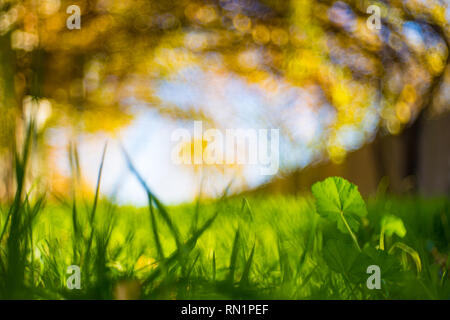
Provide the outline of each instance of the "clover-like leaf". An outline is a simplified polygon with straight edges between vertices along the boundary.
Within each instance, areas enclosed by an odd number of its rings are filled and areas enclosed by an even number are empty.
[[[398,281],[402,276],[402,270],[400,262],[394,256],[389,254],[385,251],[381,250],[368,246],[363,249],[363,254],[369,259],[367,265],[376,265],[380,267],[382,273],[382,277],[385,281],[388,280],[394,283]]]
[[[320,216],[336,222],[339,230],[345,233],[349,232],[353,237],[352,232],[356,232],[359,227],[359,219],[367,214],[367,209],[365,203],[360,194],[357,186],[340,177],[329,177],[323,181],[315,183],[312,187],[312,192],[316,200],[316,209]]]
[[[355,249],[350,240],[336,239],[330,239],[325,244],[323,250],[323,257],[328,267],[332,270],[343,275],[347,279],[352,282],[361,282],[366,275],[364,267],[365,264],[361,262],[364,257],[360,252]]]
[[[370,246],[366,246],[359,252],[351,246],[351,241],[337,238],[336,239],[330,238],[325,244],[323,251],[323,258],[329,268],[334,271],[343,275],[345,279],[353,283],[364,283],[368,276],[367,271],[367,267],[371,265],[375,265],[379,266],[382,272],[382,279],[391,283],[403,276],[400,263],[394,256],[387,253],[386,251],[378,250]]]

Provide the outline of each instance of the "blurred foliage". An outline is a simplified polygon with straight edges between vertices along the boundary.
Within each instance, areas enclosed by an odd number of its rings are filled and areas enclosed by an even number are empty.
[[[168,79],[181,70],[194,65],[217,75],[234,75],[259,86],[267,92],[281,93],[280,82],[303,88],[310,98],[303,102],[316,113],[325,105],[333,116],[312,147],[322,151],[337,162],[342,161],[347,148],[340,135],[348,127],[362,132],[364,142],[371,139],[375,132],[366,128],[368,118],[391,134],[399,133],[403,127],[414,121],[425,107],[439,113],[448,106],[449,7],[447,1],[433,0],[352,1],[268,0],[204,0],[130,1],[108,0],[80,1],[45,0],[11,1],[0,1],[0,99],[1,115],[0,146],[9,146],[18,120],[25,119],[33,108],[43,126],[64,125],[90,132],[99,130],[113,132],[129,123],[132,117],[131,106],[142,105],[157,109],[160,113],[177,119],[214,118],[214,107],[205,113],[194,108],[187,110],[161,100],[155,93],[155,80]],[[73,3],[81,8],[81,30],[69,30],[66,26],[66,8]],[[382,27],[379,31],[367,28],[367,7],[374,4],[381,8]],[[220,86],[220,82],[207,85]]]

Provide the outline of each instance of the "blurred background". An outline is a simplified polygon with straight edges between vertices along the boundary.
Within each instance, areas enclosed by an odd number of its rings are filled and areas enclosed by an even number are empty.
[[[229,185],[232,192],[259,192],[297,194],[308,190],[313,182],[334,175],[343,176],[358,185],[363,194],[369,195],[380,189],[399,194],[450,195],[450,72],[448,64],[450,31],[450,6],[447,0],[338,1],[286,0],[192,0],[138,1],[115,0],[81,1],[43,0],[13,1],[1,0],[0,7],[0,197],[4,202],[14,196],[14,151],[23,143],[24,129],[35,118],[37,129],[27,187],[30,193],[45,191],[56,197],[70,194],[72,179],[69,150],[77,150],[83,187],[88,194],[94,190],[104,144],[108,143],[101,192],[121,203],[146,204],[146,195],[127,168],[121,145],[126,150],[150,187],[163,201],[171,203],[191,201],[200,193],[211,197],[221,194]],[[171,133],[177,128],[193,129],[193,120],[202,120],[205,128],[280,128],[280,172],[274,176],[261,176],[256,166],[176,166],[171,161]],[[382,28],[378,30],[367,27],[369,5],[380,6]],[[66,22],[71,15],[65,11],[71,5],[80,6],[81,29],[67,29]]]

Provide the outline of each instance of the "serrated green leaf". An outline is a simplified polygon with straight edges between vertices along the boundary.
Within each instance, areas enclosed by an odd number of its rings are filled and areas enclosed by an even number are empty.
[[[363,254],[366,258],[366,267],[370,265],[376,265],[380,267],[381,272],[381,276],[385,281],[398,282],[402,276],[402,272],[400,263],[394,256],[390,255],[385,251],[376,249],[372,247],[368,246],[363,249]]]
[[[331,239],[327,241],[323,249],[323,257],[329,268],[336,272],[343,274],[347,274],[351,270],[352,266],[355,262],[359,256],[359,252],[354,248],[351,242],[338,239]]]
[[[363,283],[367,277],[366,270],[367,266],[370,265],[368,257],[357,250],[356,250],[351,241],[342,239],[330,239],[326,244],[323,250],[323,257],[329,268],[334,271],[343,275],[346,280],[353,283]]]
[[[349,231],[345,223],[346,221],[351,231],[356,232],[359,227],[359,219],[362,217],[367,215],[367,209],[365,203],[360,194],[357,186],[340,177],[331,177],[316,183],[312,187],[312,192],[316,200],[316,208],[318,213],[323,217],[336,222],[338,227],[343,233],[347,233]]]

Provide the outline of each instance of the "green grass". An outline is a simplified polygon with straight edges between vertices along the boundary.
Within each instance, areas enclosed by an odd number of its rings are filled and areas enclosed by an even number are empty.
[[[75,191],[73,196],[51,201],[44,198],[25,194],[24,183],[28,148],[26,143],[24,151],[16,155],[17,196],[12,203],[0,207],[0,299],[112,299],[118,296],[145,299],[450,299],[449,261],[450,241],[450,202],[448,198],[424,199],[417,197],[396,198],[382,194],[366,200],[367,213],[352,216],[347,212],[339,212],[350,222],[340,229],[334,220],[318,213],[315,197],[306,195],[301,197],[281,196],[224,197],[215,201],[200,202],[166,208],[152,193],[129,162],[131,168],[148,194],[149,206],[142,208],[116,205],[105,199],[100,199],[98,191],[92,199],[84,199]],[[381,269],[381,290],[369,290],[366,285],[368,265],[377,264]],[[69,290],[66,285],[67,269],[71,264],[81,267],[81,289]],[[366,205],[358,199],[358,210]],[[347,200],[340,195],[340,201]]]
[[[361,269],[358,280],[348,282],[346,275],[333,270],[324,256],[329,241],[344,243],[343,252],[338,252],[341,247],[332,247],[333,253],[341,255],[343,260],[352,255],[353,247],[347,236],[339,232],[334,226],[317,215],[312,197],[273,197],[249,198],[245,203],[239,198],[201,205],[197,208],[195,204],[168,208],[167,213],[178,231],[178,240],[162,215],[155,208],[152,215],[148,208],[118,207],[102,200],[98,205],[95,220],[91,225],[89,205],[85,211],[78,209],[76,215],[69,205],[49,204],[39,212],[30,229],[32,241],[19,240],[16,248],[2,240],[2,267],[10,261],[17,272],[1,270],[2,298],[109,299],[114,298],[114,286],[139,279],[140,297],[146,299],[342,299],[401,299],[405,298],[450,299],[450,283],[444,269],[438,266],[432,253],[433,249],[448,254],[450,235],[447,223],[450,217],[448,200],[396,199],[369,200],[367,222],[356,235],[361,246],[376,248],[379,242],[381,216],[386,212],[394,213],[403,220],[407,232],[403,240],[394,235],[386,240],[387,247],[400,240],[418,252],[423,267],[418,275],[414,261],[400,251],[392,251],[392,257],[399,261],[398,270],[389,270],[389,277],[385,279],[381,267],[382,290],[367,290],[366,285],[367,274]],[[68,275],[65,270],[72,264],[81,266],[81,290],[67,290],[65,283]],[[19,252],[12,257],[8,256],[10,247]]]

